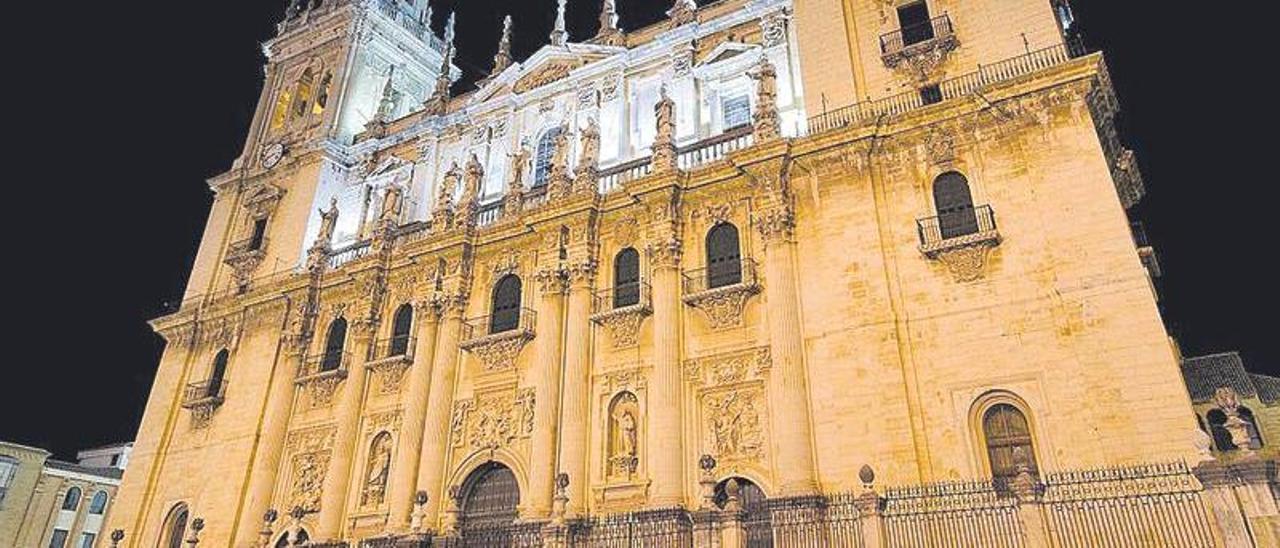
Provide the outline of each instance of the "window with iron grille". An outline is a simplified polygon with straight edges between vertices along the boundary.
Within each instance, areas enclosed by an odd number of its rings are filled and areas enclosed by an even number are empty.
[[[321,371],[335,371],[341,367],[345,348],[345,340],[347,329],[347,321],[343,318],[338,318],[331,323],[327,334],[325,348],[321,363]]]
[[[539,140],[535,153],[534,164],[534,174],[533,187],[545,186],[550,180],[551,165],[556,153],[556,142],[563,130],[559,126],[546,131]]]
[[[501,279],[495,287],[493,297],[490,324],[490,334],[501,333],[514,330],[519,326],[520,305],[522,296],[522,283],[520,277],[510,274]]]
[[[942,239],[949,239],[976,233],[979,227],[968,180],[961,174],[956,172],[950,172],[940,175],[934,182],[933,194]]]
[[[739,233],[737,227],[729,223],[721,223],[712,228],[707,237],[707,272],[708,290],[742,283],[742,266]]]
[[[622,308],[639,304],[640,300],[640,290],[639,253],[633,248],[626,248],[616,255],[614,266],[614,278],[613,309]]]
[[[722,102],[722,107],[723,127],[725,131],[747,125],[751,124],[751,107],[749,95],[742,94],[726,97]]]
[[[388,357],[405,356],[408,352],[413,319],[413,309],[412,305],[405,303],[398,308],[394,316],[392,330],[392,336],[388,351]]]
[[[923,0],[898,7],[897,12],[904,46],[908,46],[933,39],[934,35],[931,19],[927,3]]]

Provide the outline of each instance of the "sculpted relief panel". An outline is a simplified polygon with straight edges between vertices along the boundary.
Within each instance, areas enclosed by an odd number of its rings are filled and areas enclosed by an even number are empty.
[[[322,426],[291,432],[286,443],[286,454],[290,454],[288,474],[289,472],[288,490],[285,496],[287,502],[284,507],[291,508],[300,508],[308,512],[319,511],[323,481],[326,474],[331,456],[335,428],[331,426]]]
[[[528,438],[533,431],[534,392],[532,388],[477,395],[475,399],[455,401],[451,423],[451,438],[454,447],[472,450],[494,449],[513,445],[516,441]]]
[[[764,467],[768,436],[765,424],[767,409],[764,384],[772,364],[771,353],[768,346],[730,351],[686,361],[685,366],[686,379],[696,388],[699,405],[704,450],[730,471],[743,467]]]

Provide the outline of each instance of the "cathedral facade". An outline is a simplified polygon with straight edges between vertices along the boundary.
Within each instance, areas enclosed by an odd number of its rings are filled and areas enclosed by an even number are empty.
[[[453,16],[440,37],[424,0],[297,0],[267,45],[266,81],[243,154],[228,171],[208,181],[216,196],[183,304],[152,324],[168,343],[109,526],[123,532],[121,546],[413,546],[612,545],[811,546],[928,545],[929,539],[966,539],[975,545],[1081,545],[1095,529],[1171,546],[1228,545],[1237,525],[1253,537],[1275,501],[1230,519],[1215,515],[1208,488],[1187,466],[1209,458],[1126,213],[1144,194],[1141,173],[1115,131],[1116,102],[1101,55],[1078,47],[1065,0],[723,0],[704,5],[675,0],[663,22],[623,31],[612,0],[604,0],[595,36],[570,37],[562,1],[549,43],[523,62],[511,58],[509,18],[489,76],[457,96]],[[1123,519],[1075,504],[1121,484],[1169,509],[1164,523],[1120,528]],[[1274,467],[1258,461],[1249,473],[1273,479]]]

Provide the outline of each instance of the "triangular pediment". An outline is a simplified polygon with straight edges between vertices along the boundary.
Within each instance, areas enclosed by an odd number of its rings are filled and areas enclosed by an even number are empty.
[[[727,60],[752,51],[758,49],[760,46],[738,42],[725,42],[720,44],[706,55],[698,64],[698,66],[704,66],[713,64]]]
[[[520,94],[527,93],[565,78],[575,70],[625,51],[622,47],[588,44],[571,43],[565,46],[546,45],[522,63],[514,63],[500,74],[495,76],[484,82],[472,103],[483,102],[507,93]]]

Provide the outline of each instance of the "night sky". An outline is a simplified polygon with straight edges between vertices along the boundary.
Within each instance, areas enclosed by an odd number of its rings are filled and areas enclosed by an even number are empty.
[[[39,8],[57,12],[30,19],[42,39],[10,50],[7,90],[18,97],[7,104],[10,124],[5,172],[10,246],[4,253],[11,297],[9,352],[0,381],[0,439],[48,448],[68,460],[80,448],[133,439],[163,346],[145,322],[159,315],[164,302],[181,296],[212,197],[204,180],[228,168],[241,149],[262,82],[260,43],[271,37],[284,8],[280,0],[225,0],[183,3],[134,0],[127,2],[43,3]],[[1166,275],[1160,283],[1166,320],[1189,355],[1241,349],[1253,371],[1280,374],[1280,351],[1274,343],[1274,229],[1277,180],[1271,170],[1273,136],[1254,138],[1255,128],[1275,114],[1273,88],[1257,81],[1273,63],[1266,18],[1241,18],[1232,10],[1187,9],[1113,0],[1075,0],[1077,16],[1089,45],[1104,49],[1125,112],[1122,121],[1125,139],[1138,153],[1150,194],[1133,215],[1146,223]],[[434,0],[438,31],[448,11],[459,5],[460,65],[471,82],[490,68],[504,13],[515,14],[515,55],[522,60],[543,44],[552,25],[555,0]],[[666,0],[619,0],[623,28],[634,28],[661,19]],[[570,0],[570,32],[575,40],[594,35],[598,8],[595,0]]]

